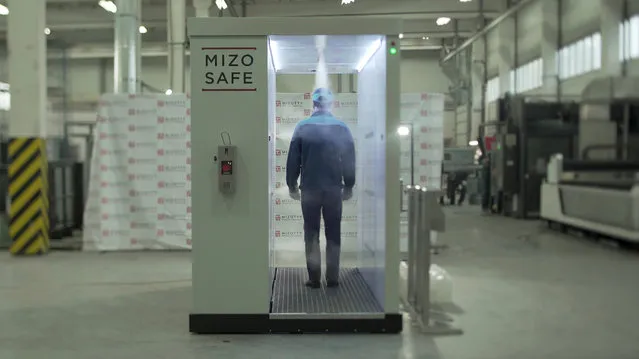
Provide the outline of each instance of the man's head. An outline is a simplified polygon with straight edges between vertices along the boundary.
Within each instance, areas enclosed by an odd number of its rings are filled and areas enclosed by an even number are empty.
[[[312,94],[313,106],[316,111],[328,111],[331,109],[333,101],[333,95],[331,91],[327,88],[317,88]]]

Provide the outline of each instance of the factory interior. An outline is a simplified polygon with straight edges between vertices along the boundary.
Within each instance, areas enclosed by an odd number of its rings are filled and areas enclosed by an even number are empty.
[[[639,359],[639,284],[634,275],[639,269],[639,0],[0,0],[0,195],[0,359],[73,358],[323,358],[328,357],[426,359]]]

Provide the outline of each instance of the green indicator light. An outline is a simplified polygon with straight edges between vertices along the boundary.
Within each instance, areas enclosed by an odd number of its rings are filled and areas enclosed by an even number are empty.
[[[397,53],[397,49],[395,47],[391,47],[389,50],[389,51],[391,55],[395,55]]]

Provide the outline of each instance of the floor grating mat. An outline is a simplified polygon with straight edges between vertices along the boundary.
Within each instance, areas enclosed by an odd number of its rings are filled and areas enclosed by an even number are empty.
[[[320,289],[311,289],[306,287],[307,273],[306,268],[277,268],[276,276],[273,291],[272,306],[271,313],[305,313],[314,314],[329,313],[333,314],[344,313],[379,313],[383,311],[357,268],[340,269],[340,286],[336,288],[327,288],[324,281]]]

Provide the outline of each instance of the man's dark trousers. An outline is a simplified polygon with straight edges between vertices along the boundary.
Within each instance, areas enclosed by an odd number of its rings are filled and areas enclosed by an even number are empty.
[[[309,280],[318,283],[321,279],[321,270],[320,227],[321,218],[324,218],[326,245],[326,278],[327,282],[338,282],[339,277],[341,234],[342,204],[342,188],[331,188],[327,189],[302,189],[301,194],[301,202],[304,224],[304,234],[306,258]]]

